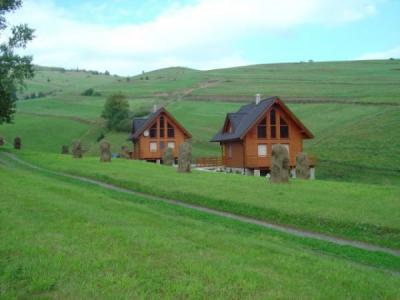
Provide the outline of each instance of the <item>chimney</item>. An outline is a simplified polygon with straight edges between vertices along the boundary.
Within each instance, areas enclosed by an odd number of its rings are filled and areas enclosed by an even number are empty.
[[[153,106],[153,112],[155,113],[157,110],[157,106],[155,103]]]
[[[255,102],[257,106],[260,102],[261,100],[261,98],[260,94],[256,94],[256,97]]]

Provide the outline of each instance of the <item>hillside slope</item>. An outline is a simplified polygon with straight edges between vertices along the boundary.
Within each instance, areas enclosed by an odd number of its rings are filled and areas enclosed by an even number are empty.
[[[218,145],[207,142],[220,127],[227,112],[235,111],[241,104],[252,101],[255,93],[260,92],[264,96],[279,95],[315,135],[315,139],[305,142],[306,151],[317,156],[319,161],[318,174],[321,178],[387,183],[400,182],[400,132],[398,128],[400,117],[400,60],[386,60],[382,61],[366,61],[259,65],[217,70],[201,71],[178,67],[158,70],[131,77],[110,76],[84,71],[69,71],[61,69],[38,67],[35,78],[27,83],[27,89],[21,92],[20,99],[29,98],[18,102],[18,112],[15,125],[0,126],[0,135],[4,135],[10,140],[17,135],[22,136],[25,144],[35,150],[58,151],[62,143],[70,143],[74,139],[81,138],[89,154],[97,154],[98,148],[97,140],[103,133],[112,143],[116,152],[122,144],[128,145],[127,133],[108,132],[101,127],[103,123],[99,118],[106,96],[115,93],[122,93],[128,97],[132,110],[157,104],[167,106],[193,135],[194,156],[219,155],[220,151]],[[86,97],[81,95],[87,88],[93,88],[97,96]],[[62,131],[59,124],[67,122],[71,125],[62,124]],[[36,98],[31,99],[32,92]]]

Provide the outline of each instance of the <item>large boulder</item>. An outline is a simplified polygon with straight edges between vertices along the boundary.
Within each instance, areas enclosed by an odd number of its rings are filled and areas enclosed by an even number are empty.
[[[61,154],[69,154],[69,149],[68,145],[62,145]]]
[[[296,156],[296,177],[302,179],[310,179],[310,167],[309,158],[307,154],[303,153],[298,153]]]
[[[73,158],[82,158],[83,156],[83,151],[82,146],[80,141],[76,141],[73,143],[72,152]]]
[[[275,183],[288,183],[289,179],[289,155],[288,151],[286,147],[282,145],[277,144],[272,146],[272,164],[271,171],[270,182]]]
[[[5,143],[5,141],[3,137],[0,137],[0,146],[3,146]]]
[[[172,166],[174,164],[174,160],[173,149],[168,147],[164,150],[163,155],[163,164],[168,166]]]
[[[192,149],[191,145],[187,142],[185,142],[181,144],[179,148],[178,165],[177,171],[180,172],[191,172],[192,151]]]
[[[14,142],[14,148],[18,150],[20,150],[22,146],[22,142],[20,137],[15,137]]]
[[[100,143],[100,161],[103,162],[110,162],[111,160],[111,147],[110,143],[104,140]]]
[[[129,149],[128,147],[124,145],[124,146],[121,147],[120,155],[119,156],[120,158],[129,159],[130,157]]]

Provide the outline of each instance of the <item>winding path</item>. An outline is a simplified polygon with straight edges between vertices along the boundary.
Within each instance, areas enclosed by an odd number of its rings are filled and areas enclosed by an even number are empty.
[[[207,213],[213,215],[224,217],[242,222],[256,225],[275,230],[300,237],[310,238],[325,241],[344,246],[349,246],[369,251],[380,252],[400,257],[400,250],[397,250],[379,246],[357,241],[345,239],[299,229],[289,227],[255,219],[213,209],[191,204],[188,204],[177,200],[159,197],[123,188],[107,183],[85,177],[73,175],[61,172],[52,171],[35,165],[22,160],[12,153],[0,152],[2,155],[6,156],[19,164],[35,170],[45,172],[59,176],[68,178],[95,185],[111,190],[131,195],[140,196],[150,200],[158,201],[162,201],[169,204]]]

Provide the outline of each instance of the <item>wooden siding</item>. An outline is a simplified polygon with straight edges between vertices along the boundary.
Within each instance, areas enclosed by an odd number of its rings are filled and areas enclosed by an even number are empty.
[[[155,137],[146,136],[142,133],[137,141],[133,142],[133,158],[136,159],[149,160],[153,160],[162,159],[162,155],[164,150],[168,147],[168,142],[175,142],[175,147],[173,150],[174,157],[177,158],[179,151],[179,147],[185,140],[185,136],[183,132],[165,113],[161,113],[157,118],[146,130],[150,130],[150,129],[156,122],[157,126],[157,136]],[[159,131],[160,127],[160,117],[163,116],[165,121],[164,133],[164,137],[160,137]],[[170,123],[174,129],[175,134],[173,138],[168,138],[167,131],[167,123]],[[154,153],[150,151],[150,143],[155,142],[157,145],[157,149]],[[160,144],[163,142],[165,147],[161,150]]]
[[[224,165],[228,167],[237,168],[243,168],[244,166],[244,150],[243,143],[241,142],[230,142],[232,143],[227,143],[222,145],[223,153],[223,157]],[[231,147],[230,151],[229,147]]]
[[[265,117],[267,118],[267,137],[261,139],[257,138],[257,128],[258,122],[251,128],[241,142],[235,142],[225,143],[221,145],[223,148],[223,158],[226,167],[234,167],[238,168],[242,167],[254,169],[267,169],[271,167],[271,163],[272,145],[277,144],[284,144],[288,145],[289,149],[290,166],[294,167],[296,163],[296,154],[302,151],[303,136],[300,129],[297,125],[278,105],[274,105],[271,109],[267,111],[264,117],[259,118],[261,120]],[[269,113],[272,108],[276,110],[276,138],[271,138],[271,130]],[[289,131],[289,138],[280,138],[280,116],[284,119],[288,125]],[[258,157],[258,144],[264,144],[267,148],[267,155],[264,157]],[[232,157],[228,157],[229,144],[232,148]]]

